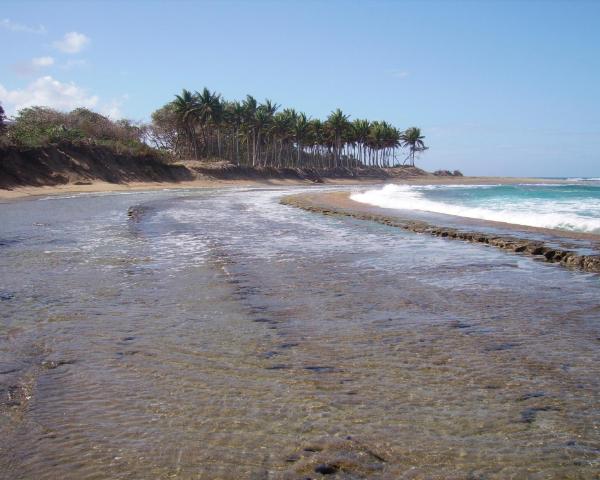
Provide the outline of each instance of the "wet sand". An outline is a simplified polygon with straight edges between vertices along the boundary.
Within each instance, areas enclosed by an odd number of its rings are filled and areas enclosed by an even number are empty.
[[[60,195],[79,193],[91,193],[177,189],[255,186],[315,185],[309,180],[270,179],[258,180],[220,180],[208,178],[176,183],[171,182],[157,183],[137,182],[122,184],[118,184],[102,182],[91,182],[85,185],[69,184],[55,186],[33,187],[21,187],[10,190],[0,189],[0,200],[10,200],[33,196]],[[565,181],[523,177],[439,177],[432,175],[407,179],[375,179],[371,177],[352,179],[324,179],[324,185],[351,185],[391,183],[422,185],[433,184],[507,184],[530,183],[565,183]]]

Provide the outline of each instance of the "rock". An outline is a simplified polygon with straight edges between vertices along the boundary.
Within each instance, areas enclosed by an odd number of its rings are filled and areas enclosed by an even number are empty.
[[[265,368],[268,370],[280,370],[289,369],[290,367],[289,365],[281,364],[276,364]]]
[[[518,398],[517,397],[517,401],[524,401],[533,398],[538,398],[546,396],[544,392],[531,392],[533,393],[528,393],[523,395]]]
[[[306,371],[307,370],[313,371],[319,373],[328,373],[332,372],[336,369],[335,368],[330,366],[306,366],[308,367],[304,367]]]
[[[69,365],[75,363],[75,360],[43,360],[41,364],[42,367],[48,369],[55,369],[63,365]]]
[[[316,467],[315,468],[315,472],[324,475],[328,475],[337,473],[339,471],[339,467],[337,465],[333,464],[323,464]]]
[[[10,300],[14,298],[14,294],[6,292],[0,292],[0,301],[6,301]]]
[[[505,342],[494,346],[488,347],[484,350],[489,352],[496,351],[503,351],[511,349],[515,347],[519,346],[519,344],[509,342]]]
[[[540,407],[533,407],[525,409],[521,413],[521,418],[520,423],[526,423],[531,424],[536,420],[538,412],[551,411],[559,411],[558,407],[545,406]]]

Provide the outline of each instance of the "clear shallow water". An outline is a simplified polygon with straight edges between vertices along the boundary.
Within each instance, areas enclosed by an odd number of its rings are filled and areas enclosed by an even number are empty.
[[[278,204],[278,198],[292,189],[111,195],[19,202],[0,206],[0,409],[0,478],[46,479],[143,478],[257,478],[278,479],[321,478],[314,470],[321,464],[336,465],[338,478],[486,478],[597,478],[600,459],[600,322],[600,284],[597,276],[582,274],[480,246],[412,234],[369,222],[319,216]],[[143,213],[136,222],[126,218],[130,205],[143,205]]]
[[[600,233],[600,180],[582,180],[568,185],[455,185],[418,186],[390,185],[353,195],[354,200],[385,208],[426,211],[438,213],[538,227],[595,233]]]

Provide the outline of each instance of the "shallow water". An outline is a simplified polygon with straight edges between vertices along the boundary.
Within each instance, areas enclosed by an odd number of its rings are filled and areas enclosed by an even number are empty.
[[[575,272],[480,246],[415,234],[368,222],[320,216],[278,204],[279,197],[299,189],[270,189],[94,195],[0,204],[0,410],[0,477],[30,479],[246,478],[283,479],[320,478],[319,465],[335,472],[326,478],[540,479],[553,478],[595,479],[600,468],[600,283],[597,276]],[[139,205],[139,216],[128,220],[127,209]]]

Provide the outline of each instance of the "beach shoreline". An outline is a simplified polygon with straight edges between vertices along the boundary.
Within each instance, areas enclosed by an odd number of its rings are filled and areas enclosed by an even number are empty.
[[[447,217],[460,222],[459,226],[442,222],[433,223],[429,220],[411,216],[405,211],[377,207],[352,200],[349,192],[316,193],[289,195],[283,198],[280,203],[320,214],[345,216],[374,222],[414,232],[451,239],[461,240],[491,246],[511,252],[527,255],[547,262],[594,273],[600,272],[600,235],[589,233],[558,230],[446,215],[438,215],[438,218]],[[581,254],[582,248],[588,251]]]
[[[490,177],[470,176],[458,177],[425,175],[411,178],[378,178],[368,177],[346,178],[325,178],[322,183],[316,183],[310,180],[265,178],[261,179],[219,179],[207,178],[176,182],[146,182],[112,183],[98,181],[88,182],[84,184],[69,183],[60,185],[35,187],[31,186],[17,187],[10,189],[0,189],[0,201],[7,201],[23,199],[31,197],[65,195],[83,193],[134,192],[148,190],[181,189],[193,189],[245,187],[286,186],[297,185],[301,186],[320,185],[371,185],[387,183],[413,185],[469,185],[518,184],[529,183],[566,184],[567,180],[537,178],[533,177]]]

